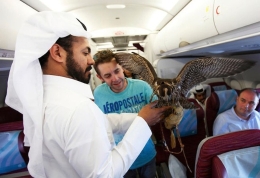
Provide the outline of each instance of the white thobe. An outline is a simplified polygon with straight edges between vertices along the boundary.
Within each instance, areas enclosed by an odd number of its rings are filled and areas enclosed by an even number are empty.
[[[47,176],[53,178],[60,177],[64,178],[91,177],[106,177],[117,178],[122,177],[129,168],[144,147],[151,135],[150,129],[146,122],[140,117],[133,113],[121,114],[114,114],[104,115],[101,111],[90,98],[92,97],[90,86],[82,83],[75,80],[56,76],[45,75],[43,79],[44,87],[44,101],[43,110],[44,114],[43,129],[43,160],[45,172]],[[114,142],[113,133],[125,133],[123,140],[116,146]]]

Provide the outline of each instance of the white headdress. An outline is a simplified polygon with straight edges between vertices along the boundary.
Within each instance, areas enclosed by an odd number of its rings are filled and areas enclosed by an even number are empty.
[[[197,85],[195,87],[194,93],[196,94],[200,94],[204,93],[204,86],[201,84]]]
[[[42,144],[43,138],[42,133],[43,111],[42,112],[43,96],[42,71],[38,58],[44,55],[60,37],[65,37],[69,35],[90,38],[90,34],[85,30],[80,22],[73,16],[67,13],[59,12],[50,12],[46,11],[37,13],[28,19],[19,31],[17,38],[15,52],[15,57],[9,74],[7,94],[6,99],[6,104],[22,113],[23,114],[24,130],[25,135],[28,142],[26,143],[30,148],[29,157],[30,159],[28,167],[30,174],[34,177],[46,177],[43,166],[42,155]]]

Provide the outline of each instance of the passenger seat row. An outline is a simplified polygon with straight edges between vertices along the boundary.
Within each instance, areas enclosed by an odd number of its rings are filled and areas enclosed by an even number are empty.
[[[195,99],[188,99],[192,102],[200,109],[195,110],[195,114],[194,117],[196,117],[197,130],[194,133],[196,134],[181,137],[181,140],[184,145],[184,151],[188,162],[186,163],[185,159],[183,154],[173,154],[182,164],[191,168],[192,172],[187,171],[187,177],[193,177],[196,170],[196,156],[198,147],[201,141],[213,136],[213,125],[214,121],[218,114],[227,110],[231,108],[235,104],[237,96],[238,91],[230,88],[229,86],[222,82],[218,82],[216,83],[210,84],[212,91],[210,96],[206,99],[205,106],[205,110],[201,107]],[[159,124],[152,127],[152,131],[154,135],[157,140],[156,148],[157,152],[157,163],[160,164],[164,162],[168,162],[168,160],[170,153],[166,149],[164,145],[164,137],[169,149],[171,144],[170,131],[164,128],[162,132]],[[188,111],[184,111],[184,117],[178,127],[180,131],[186,129],[190,124],[195,122],[185,115]],[[179,144],[177,144],[177,147],[169,150],[172,152],[179,152],[181,148]],[[260,103],[255,109],[260,112]],[[197,176],[200,177],[205,177],[203,176]]]

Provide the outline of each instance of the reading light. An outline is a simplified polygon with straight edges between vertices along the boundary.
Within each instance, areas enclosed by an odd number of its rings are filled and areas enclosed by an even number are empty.
[[[125,5],[123,4],[113,4],[109,5],[106,5],[106,8],[111,9],[121,9],[125,8]]]

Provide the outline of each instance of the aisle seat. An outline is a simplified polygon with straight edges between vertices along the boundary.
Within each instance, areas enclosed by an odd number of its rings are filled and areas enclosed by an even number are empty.
[[[0,143],[1,147],[5,149],[0,153],[1,161],[2,159],[0,166],[0,177],[6,175],[6,176],[15,173],[23,172],[27,172],[26,164],[27,165],[29,161],[28,153],[29,151],[29,147],[25,147],[23,143],[24,138],[23,127],[23,118],[22,114],[15,110],[10,107],[1,107],[0,110]],[[7,160],[12,160],[11,162]]]
[[[260,130],[256,129],[252,129],[250,130],[244,130],[206,138],[201,141],[198,147],[196,155],[195,173],[194,176],[196,178],[216,178],[239,177],[259,177],[260,175]]]

